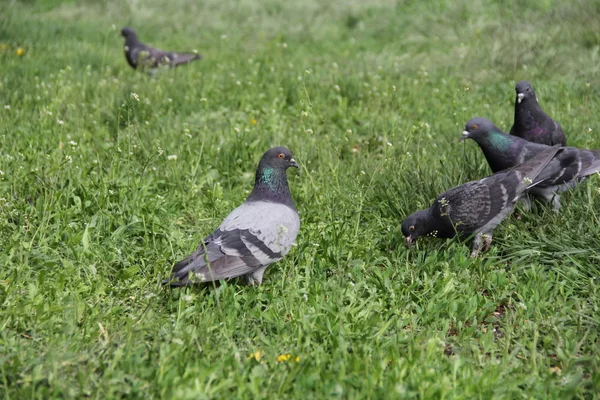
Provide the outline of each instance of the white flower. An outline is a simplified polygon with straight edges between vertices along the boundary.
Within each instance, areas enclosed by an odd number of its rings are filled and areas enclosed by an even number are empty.
[[[173,154],[174,155],[169,155],[168,154],[167,159],[171,161],[177,160],[177,155]]]
[[[139,102],[139,95],[133,92],[130,95],[131,98]]]
[[[68,142],[70,145],[74,147],[78,145],[79,144],[75,141],[72,140]]]
[[[57,119],[57,123],[61,125],[65,124],[64,123],[64,121],[59,119]]]
[[[207,102],[207,98],[204,98],[204,97],[199,100],[202,102]]]
[[[10,105],[4,105],[4,109],[6,110],[10,110],[11,106],[10,108]]]
[[[307,128],[305,132],[309,134],[313,134],[313,130],[309,128],[308,130]]]

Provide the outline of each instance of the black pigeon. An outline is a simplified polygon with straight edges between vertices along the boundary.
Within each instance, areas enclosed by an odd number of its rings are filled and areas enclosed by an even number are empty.
[[[571,188],[588,176],[600,171],[600,151],[580,149],[573,147],[566,147],[553,159],[539,176],[543,181],[528,192],[552,204],[555,211],[560,210],[560,202],[559,193]],[[548,148],[548,146],[530,142],[515,136],[506,134],[487,119],[477,117],[467,122],[461,140],[469,138],[475,140],[483,152],[493,172],[497,172],[514,166],[524,162]],[[531,208],[530,199],[523,197],[525,209]]]
[[[491,243],[494,228],[511,212],[523,192],[540,182],[536,178],[560,149],[559,146],[549,147],[530,160],[514,168],[496,173],[481,180],[469,182],[451,189],[440,195],[430,208],[416,212],[407,217],[402,224],[402,232],[406,239],[408,247],[417,237],[429,235],[441,238],[450,238],[458,235],[464,237],[474,236],[471,256],[476,257],[481,250],[486,251]]]
[[[263,274],[268,265],[279,260],[290,251],[299,231],[300,220],[289,189],[286,172],[288,167],[299,168],[290,151],[283,147],[276,147],[269,150],[263,155],[257,168],[254,189],[242,205],[233,210],[215,231],[207,237],[191,255],[174,265],[170,279],[162,282],[174,286],[185,286],[195,283],[207,282],[244,276],[249,284],[262,283]]]
[[[541,144],[550,145],[561,144],[563,147],[567,145],[566,137],[560,125],[543,111],[539,105],[534,91],[531,85],[528,81],[521,81],[516,84],[515,88],[517,95],[515,102],[515,108],[514,123],[509,134],[520,137],[528,141]]]
[[[173,52],[165,51],[146,45],[139,40],[135,31],[132,28],[126,27],[121,30],[121,35],[125,37],[125,43],[124,48],[127,61],[132,68],[137,69],[154,69],[163,66],[174,67],[203,58],[199,54],[188,52]]]

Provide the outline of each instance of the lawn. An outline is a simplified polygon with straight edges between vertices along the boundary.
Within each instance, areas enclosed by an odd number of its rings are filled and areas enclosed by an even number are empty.
[[[506,131],[512,126],[516,80],[531,80],[543,108],[562,124],[571,146],[600,149],[600,5],[598,1],[509,0],[359,1],[189,1],[5,1],[0,8],[0,395],[6,399],[95,398],[243,398],[482,398],[599,398],[600,384],[600,177],[595,176],[563,196],[559,215],[541,204],[506,219],[495,232],[491,249],[480,258],[470,259],[468,243],[423,238],[407,250],[399,226],[405,216],[428,205],[447,188],[491,174],[482,153],[473,141],[458,141],[467,119],[484,115]],[[171,290],[160,285],[174,263],[189,254],[252,189],[255,168],[263,152],[277,144],[291,149],[302,168],[288,171],[290,187],[302,220],[297,245],[286,258],[268,268],[261,287],[249,287],[236,279],[219,284]],[[150,77],[128,67],[123,54],[122,26],[134,26],[141,40],[168,50],[198,50],[205,59]]]

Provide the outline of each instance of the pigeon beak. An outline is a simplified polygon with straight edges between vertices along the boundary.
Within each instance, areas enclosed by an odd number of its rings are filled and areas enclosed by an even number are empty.
[[[290,161],[290,166],[295,168],[299,168],[299,165],[294,158],[292,158],[288,161]]]
[[[523,93],[518,93],[517,96],[517,103],[519,103],[520,104],[525,96],[525,94]]]
[[[461,136],[460,140],[463,141],[469,138],[469,132],[467,131],[463,131]]]
[[[407,247],[410,248],[412,244],[413,239],[412,236],[409,236],[405,237],[405,238],[407,245]]]

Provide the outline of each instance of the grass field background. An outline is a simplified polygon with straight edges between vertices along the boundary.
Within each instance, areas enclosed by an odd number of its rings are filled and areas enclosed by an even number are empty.
[[[0,395],[9,399],[37,398],[597,398],[600,388],[600,177],[594,177],[564,197],[559,215],[540,205],[519,220],[510,216],[496,231],[492,248],[484,257],[468,259],[469,248],[458,241],[423,240],[406,250],[399,226],[404,216],[429,205],[436,195],[451,187],[490,174],[476,143],[458,141],[466,120],[483,115],[508,131],[512,125],[515,81],[531,80],[543,108],[562,124],[571,146],[600,148],[600,3],[596,1],[311,1],[44,1],[3,2],[0,18]],[[234,280],[215,287],[172,290],[160,286],[174,262],[189,254],[252,189],[255,168],[263,152],[275,145],[289,146],[302,167],[289,172],[290,186],[303,222],[294,250],[267,270],[263,286],[252,288]],[[198,50],[205,59],[151,78],[130,69],[124,59],[120,27],[133,26],[143,41],[167,50]]]

